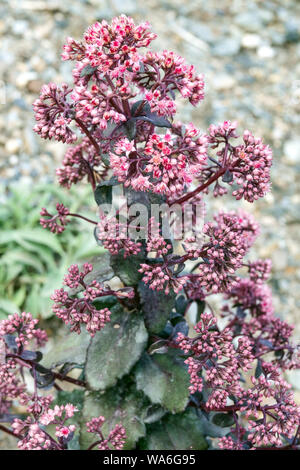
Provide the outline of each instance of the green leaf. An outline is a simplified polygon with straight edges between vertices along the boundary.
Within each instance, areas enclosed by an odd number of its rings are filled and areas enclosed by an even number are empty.
[[[139,285],[139,291],[141,299],[143,311],[145,315],[145,324],[149,332],[156,334],[163,330],[168,319],[174,306],[176,295],[175,293],[171,292],[167,295],[163,292],[157,291],[151,289],[142,282]]]
[[[144,100],[139,100],[134,103],[133,104],[130,111],[132,116],[136,116],[140,115],[144,113],[151,112],[151,109],[149,104],[148,101]]]
[[[51,350],[47,353],[44,356],[42,365],[47,368],[52,368],[62,364],[72,364],[83,365],[86,359],[87,349],[89,345],[91,339],[89,334],[83,329],[80,335],[69,332],[63,335],[63,331],[60,337],[56,338],[56,340]]]
[[[43,245],[62,255],[63,255],[63,251],[60,243],[56,237],[52,233],[48,232],[44,229],[40,228],[36,228],[33,229],[20,230],[20,236],[26,240],[38,243]]]
[[[255,378],[258,379],[263,372],[262,365],[262,361],[259,359],[257,359],[257,365],[255,371]]]
[[[206,302],[202,300],[198,300],[196,301],[197,305],[197,309],[196,322],[197,324],[200,320],[201,316],[205,309],[206,303]]]
[[[53,252],[53,251],[44,245],[41,244],[36,242],[31,242],[27,240],[23,239],[19,239],[18,244],[28,252],[32,252],[37,255],[40,260],[46,264],[48,270],[55,269],[56,265],[54,260],[55,256]]]
[[[160,127],[172,128],[172,125],[170,121],[162,116],[159,116],[157,113],[149,111],[146,114],[146,115],[134,117],[131,119],[140,120],[141,120],[149,122],[155,126]]]
[[[35,271],[40,272],[38,273],[43,273],[44,269],[43,265],[42,264],[37,257],[32,254],[24,252],[23,250],[15,249],[14,250],[8,251],[2,258],[2,263],[10,265],[12,263],[20,264],[24,266],[24,267],[31,268]]]
[[[85,372],[86,378],[89,385],[92,390],[102,390],[114,385],[118,379],[127,374],[140,357],[146,345],[148,336],[142,316],[136,313],[129,313],[122,311],[118,307],[118,312],[113,313],[111,317],[111,322],[106,325],[101,331],[96,334],[92,341],[88,351]]]
[[[40,292],[41,288],[40,284],[36,283],[31,287],[31,288],[29,293],[26,298],[25,305],[25,310],[31,313],[35,317],[37,317],[40,313],[41,301]]]
[[[115,255],[111,255],[110,260],[110,265],[116,276],[118,276],[121,280],[126,286],[130,286],[138,283],[142,277],[142,274],[138,272],[140,265],[143,261],[143,256],[140,252],[138,255],[131,256],[126,258],[121,254]]]
[[[95,200],[98,206],[104,204],[111,204],[112,202],[112,187],[119,184],[118,180],[115,178],[111,178],[111,179],[107,181],[103,181],[97,185],[94,195]]]
[[[89,64],[85,66],[82,70],[80,74],[80,76],[81,78],[87,76],[92,75],[97,69],[97,67],[93,67]]]
[[[23,303],[26,296],[26,288],[25,286],[21,286],[15,293],[13,299],[16,305],[18,305],[20,308]]]
[[[13,302],[9,300],[1,298],[0,301],[0,316],[4,319],[7,315],[16,313],[20,313],[20,311],[17,305]]]
[[[138,446],[140,450],[204,450],[208,448],[208,444],[202,432],[201,422],[195,411],[196,410],[189,409],[183,413],[174,415],[167,415],[159,422],[147,426],[147,434],[145,438],[141,439]]]
[[[106,420],[102,428],[105,438],[116,424],[122,424],[126,431],[126,440],[124,448],[126,450],[134,448],[136,443],[140,437],[144,436],[146,432],[146,427],[143,421],[147,415],[149,407],[148,401],[142,393],[133,389],[129,390],[120,390],[120,387],[115,387],[102,394],[98,392],[90,392],[85,398],[83,411],[82,426],[80,436],[81,449],[86,449],[95,441],[95,437],[91,434],[87,433],[85,423],[93,417],[104,416]]]
[[[151,345],[148,349],[148,353],[149,355],[158,354],[165,354],[168,350],[168,340],[162,339],[161,339],[157,341],[151,344]]]
[[[110,308],[117,304],[118,301],[115,296],[111,295],[108,295],[94,299],[93,304],[97,310],[100,310],[106,308]]]
[[[212,421],[214,424],[223,428],[224,427],[228,427],[233,425],[234,423],[234,419],[232,413],[218,413],[213,416]]]
[[[187,405],[189,397],[189,376],[183,362],[179,360],[176,353],[170,352],[167,354],[155,354],[150,357],[148,354],[144,354],[135,369],[135,375],[138,390],[142,390],[152,403],[159,404],[172,413],[177,413],[183,411]]]
[[[177,311],[180,315],[184,315],[189,302],[188,301],[183,295],[179,295],[176,300],[175,305],[176,313]]]
[[[128,139],[131,140],[132,140],[135,138],[136,134],[136,123],[134,119],[130,119],[124,123],[123,126],[122,126]]]

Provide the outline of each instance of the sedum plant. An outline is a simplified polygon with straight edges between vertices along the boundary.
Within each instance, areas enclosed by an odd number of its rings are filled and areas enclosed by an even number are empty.
[[[82,181],[91,186],[99,214],[94,218],[75,212],[58,201],[55,211],[43,207],[41,225],[59,237],[73,218],[81,218],[94,228],[95,242],[107,251],[96,264],[70,265],[63,286],[52,294],[53,313],[66,325],[61,337],[43,354],[40,350],[47,338],[30,314],[13,315],[0,323],[1,351],[1,422],[0,429],[16,436],[20,449],[194,449],[298,449],[300,444],[299,429],[300,410],[287,383],[282,377],[283,370],[299,368],[299,348],[291,342],[293,328],[274,315],[270,290],[267,283],[271,268],[270,261],[248,259],[248,253],[260,230],[252,216],[241,210],[237,212],[222,210],[212,221],[204,222],[205,200],[210,196],[221,197],[228,193],[237,200],[256,201],[270,190],[271,149],[247,129],[239,138],[235,121],[210,126],[205,135],[191,123],[185,125],[176,121],[176,98],[181,96],[195,106],[204,99],[204,80],[183,58],[172,52],[154,53],[149,46],[155,36],[146,22],[136,26],[132,19],[122,15],[109,24],[105,21],[90,26],[81,41],[68,38],[61,58],[74,61],[73,86],[50,84],[43,86],[40,98],[35,101],[36,131],[42,138],[60,140],[68,145],[62,165],[56,172],[60,185],[67,188]],[[32,375],[34,393],[29,392],[21,379],[25,370]],[[193,308],[197,310],[193,329],[190,316]],[[57,392],[55,397],[45,393],[51,387]],[[75,390],[63,390],[66,383],[73,385]],[[215,293],[223,300],[214,303]],[[23,416],[16,416],[21,404]]]

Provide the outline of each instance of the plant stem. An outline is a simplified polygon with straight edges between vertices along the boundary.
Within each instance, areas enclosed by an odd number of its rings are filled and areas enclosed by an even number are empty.
[[[75,121],[82,130],[90,140],[98,154],[100,155],[100,148],[98,144],[94,138],[91,133],[83,123],[80,119],[76,118],[75,117]]]
[[[65,375],[56,372],[52,372],[55,378],[56,379],[61,381],[65,381],[79,386],[86,387],[86,382],[82,381],[83,380],[75,379],[74,378],[67,376],[63,376]]]
[[[16,438],[21,439],[22,439],[22,436],[19,435],[14,433],[13,431],[5,427],[4,425],[0,424],[0,430],[1,430],[6,433]]]
[[[222,168],[216,172],[212,177],[207,180],[207,182],[198,187],[193,191],[178,199],[172,202],[172,204],[182,204],[191,198],[195,196],[201,192],[209,186],[214,182],[226,172],[226,168]]]
[[[97,225],[97,222],[90,219],[86,217],[79,214],[73,213],[69,213],[68,216],[76,217],[84,220],[95,225]]]

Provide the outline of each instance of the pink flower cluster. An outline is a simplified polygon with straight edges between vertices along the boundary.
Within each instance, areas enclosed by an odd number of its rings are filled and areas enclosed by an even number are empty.
[[[76,428],[75,424],[68,424],[67,421],[72,418],[78,410],[74,405],[69,403],[65,405],[56,405],[52,408],[48,407],[34,419],[28,416],[24,421],[18,418],[14,419],[12,426],[13,431],[19,439],[17,447],[21,450],[67,450],[68,444],[73,438]],[[101,428],[106,419],[102,415],[98,418],[93,418],[86,424],[88,432],[95,434],[96,441],[90,448],[98,447],[99,450],[110,450],[110,445],[115,450],[121,450],[124,446],[126,434],[124,427],[118,423],[109,434],[106,440],[102,433]],[[47,430],[47,426],[55,425],[55,438]]]
[[[237,201],[243,197],[247,201],[252,202],[260,197],[263,197],[270,190],[270,169],[272,162],[272,152],[269,146],[265,145],[260,138],[255,138],[249,131],[245,131],[243,136],[244,144],[238,150],[238,163],[234,169],[233,175],[234,173],[235,182],[241,187],[231,193],[236,197]]]
[[[37,328],[36,327],[38,320],[32,317],[31,313],[24,312],[20,314],[9,315],[7,319],[2,320],[0,323],[0,338],[2,338],[6,335],[13,335],[17,346],[19,349],[29,344],[30,340],[35,340],[37,346],[39,347],[44,345],[47,341],[47,335],[45,331]]]
[[[235,348],[232,341],[233,339],[229,329],[220,331],[217,326],[217,319],[210,313],[204,313],[195,327],[197,334],[196,338],[189,338],[179,332],[176,339],[179,346],[185,353],[190,355],[185,361],[188,366],[191,384],[190,389],[191,393],[198,391],[202,391],[204,383],[211,391],[210,395],[206,403],[207,409],[226,406],[229,395],[236,395],[240,389],[239,381],[240,377],[239,373],[239,369],[246,371],[250,368],[254,359],[252,352],[252,344],[246,336],[239,338],[237,347]]]
[[[232,434],[237,436],[236,439],[230,436],[224,437],[219,441],[219,448],[224,449],[234,449],[253,448],[271,446],[282,446],[283,439],[292,440],[297,432],[300,421],[300,408],[294,401],[293,394],[290,390],[291,386],[283,380],[277,366],[265,362],[261,362],[261,371],[257,377],[251,377],[252,387],[243,386],[240,373],[253,368],[253,363],[257,357],[254,353],[256,350],[255,339],[241,333],[234,334],[229,327],[221,331],[218,327],[216,319],[211,313],[204,313],[195,328],[197,335],[192,338],[186,337],[182,333],[178,333],[176,340],[179,346],[188,356],[186,362],[190,376],[190,393],[201,392],[204,387],[209,394],[205,404],[205,411],[233,412],[235,416],[235,426],[232,430]],[[238,418],[243,415],[247,420],[247,437],[244,436],[245,432],[240,426]],[[232,340],[235,335],[238,339],[237,345],[235,347]],[[234,405],[229,404],[234,396]]]
[[[291,391],[291,387],[281,376],[277,368],[269,364],[262,364],[263,374],[257,379],[252,376],[252,387],[242,393],[240,399],[241,411],[246,413],[248,419],[249,433],[248,438],[254,446],[265,446],[270,445],[281,446],[283,436],[287,439],[292,439],[300,423],[300,407],[296,405]]]
[[[216,125],[214,124],[210,125],[209,130],[209,140],[211,144],[215,147],[217,147],[220,143],[228,141],[228,139],[232,138],[236,138],[239,136],[236,134],[237,122],[235,121],[233,122],[229,121],[225,121],[222,123],[220,123]]]
[[[77,298],[70,296],[68,292],[62,288],[55,291],[51,298],[54,302],[53,311],[64,323],[71,325],[71,330],[79,334],[81,331],[81,326],[85,325],[87,330],[93,337],[96,332],[104,328],[105,324],[110,321],[110,317],[111,313],[108,308],[97,310],[92,301],[97,298],[112,293],[95,280],[87,284],[84,279],[87,274],[93,270],[92,265],[86,263],[83,267],[83,271],[79,271],[78,265],[72,265],[69,269],[69,274],[65,278],[65,284],[74,290],[80,286],[84,289],[81,297]]]
[[[202,245],[201,254],[203,260],[198,267],[200,286],[208,291],[217,292],[223,292],[228,290],[229,285],[234,285],[236,282],[234,276],[237,269],[241,267],[243,263],[243,259],[256,237],[258,232],[258,226],[249,215],[242,212],[236,213],[231,212],[227,213],[220,212],[215,218],[215,222],[206,223],[203,228],[203,233],[210,239]]]
[[[117,141],[114,150],[110,154],[110,162],[114,172],[120,182],[124,182],[125,186],[130,186],[134,189],[142,191],[152,191],[159,194],[164,194],[170,197],[182,194],[184,188],[192,182],[194,176],[200,173],[206,162],[207,155],[208,139],[206,135],[201,135],[197,129],[190,123],[181,134],[175,136],[168,132],[163,135],[154,133],[150,135],[144,148],[136,146],[134,142],[124,138]]]
[[[103,245],[110,253],[114,255],[118,254],[122,249],[123,251],[124,258],[131,255],[135,255],[139,253],[142,245],[141,242],[135,241],[128,238],[128,227],[126,223],[121,223],[114,217],[109,218],[104,215],[100,216],[100,221],[97,226],[97,237]]]
[[[85,177],[87,177],[88,181],[92,183],[95,173],[103,177],[105,170],[101,167],[103,167],[101,156],[97,154],[94,147],[87,138],[84,138],[81,143],[73,147],[69,147],[63,160],[63,166],[57,169],[56,172],[60,185],[70,189],[71,185],[80,181]]]
[[[24,450],[62,450],[73,437],[76,426],[72,424],[67,425],[66,421],[73,417],[75,412],[78,411],[72,404],[65,404],[67,405],[56,406],[52,409],[48,407],[35,421],[29,415],[24,422],[18,418],[13,421],[12,427],[14,432],[20,439],[18,442],[19,449]],[[50,424],[55,426],[55,435],[57,440],[52,437],[45,429]]]
[[[151,84],[152,86],[146,94],[146,98],[149,102],[153,111],[157,111],[161,114],[168,114],[168,102],[172,91],[178,90],[184,98],[188,99],[193,106],[197,105],[200,101],[204,99],[204,84],[203,75],[198,75],[195,70],[194,66],[189,66],[182,57],[173,52],[164,50],[162,53],[153,53],[149,51],[143,59],[144,71],[144,75],[135,77],[139,85],[147,87]],[[158,81],[155,85],[152,81],[153,79],[153,74],[157,69],[161,69],[163,73],[157,76]]]
[[[73,117],[73,105],[68,103],[67,98],[72,90],[67,86],[69,85],[63,83],[60,88],[54,83],[42,86],[40,98],[33,103],[33,108],[35,112],[35,116],[37,123],[34,128],[34,131],[38,133],[42,138],[49,139],[53,138],[58,141],[61,141],[65,143],[72,143],[77,140],[77,136],[69,127]]]
[[[21,381],[17,373],[15,360],[10,359],[0,365],[0,416],[7,415],[14,401],[18,400],[22,405],[27,403],[28,397],[25,384]]]
[[[58,234],[62,233],[65,229],[65,228],[69,221],[67,218],[70,213],[69,209],[62,204],[58,203],[56,205],[57,214],[53,215],[48,212],[46,208],[42,208],[40,215],[43,217],[39,220],[43,228],[48,229],[53,233]]]
[[[223,316],[230,316],[230,324],[240,329],[242,334],[247,335],[253,342],[257,354],[262,355],[274,351],[280,351],[281,356],[280,359],[276,358],[282,369],[291,369],[298,368],[300,364],[300,352],[298,347],[289,343],[293,332],[293,327],[278,318],[274,314],[271,289],[263,281],[267,280],[271,267],[271,263],[267,260],[265,263],[259,260],[248,265],[250,278],[237,278],[236,284],[228,290],[225,296],[231,303],[223,306]]]
[[[209,140],[213,148],[220,148],[217,153],[219,161],[218,164],[227,171],[222,180],[231,185],[235,184],[239,188],[234,190],[232,194],[238,200],[243,198],[249,202],[252,202],[265,195],[270,189],[270,168],[272,164],[272,152],[269,146],[264,144],[260,138],[255,138],[248,129],[244,131],[243,138],[244,144],[233,147],[228,141],[233,138],[237,138],[236,130],[237,124],[236,122],[225,121],[224,123],[217,125],[211,125],[209,129]],[[215,187],[214,196],[224,195],[228,191],[217,182]]]
[[[252,282],[264,282],[268,280],[270,276],[272,265],[271,261],[272,260],[268,259],[263,260],[259,259],[254,262],[251,262],[248,264],[249,276]]]
[[[144,283],[149,285],[150,289],[159,291],[163,289],[166,295],[171,291],[178,293],[183,287],[187,281],[189,277],[183,276],[177,277],[171,269],[169,269],[168,265],[162,266],[158,265],[151,265],[143,263],[138,271],[144,275],[142,279]]]
[[[99,450],[111,450],[111,446],[115,450],[122,450],[124,446],[126,437],[126,432],[124,427],[120,424],[116,424],[114,428],[110,431],[108,436],[105,440],[102,433],[102,427],[105,421],[105,417],[101,416],[97,418],[93,418],[88,422],[86,424],[87,428],[87,432],[95,434],[99,436],[100,440],[96,443]]]

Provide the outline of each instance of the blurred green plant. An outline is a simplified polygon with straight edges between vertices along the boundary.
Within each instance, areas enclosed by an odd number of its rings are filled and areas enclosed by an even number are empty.
[[[3,201],[0,206],[0,319],[14,312],[29,311],[35,316],[46,318],[52,316],[50,296],[56,288],[60,287],[62,279],[71,263],[79,263],[100,253],[104,250],[95,244],[90,232],[79,220],[73,220],[68,229],[59,238],[44,230],[39,224],[40,210],[43,206],[54,207],[57,200],[61,201],[74,212],[84,208],[86,214],[87,208],[91,206],[90,196],[87,188],[76,189],[67,193],[63,190],[50,184],[32,187],[9,187],[7,193],[0,192],[0,197]]]

